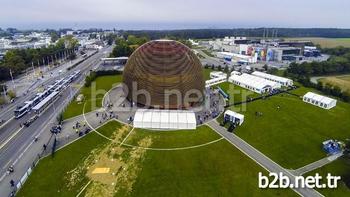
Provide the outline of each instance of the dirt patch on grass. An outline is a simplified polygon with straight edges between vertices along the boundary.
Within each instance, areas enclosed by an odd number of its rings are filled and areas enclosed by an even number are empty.
[[[117,175],[117,182],[118,186],[116,188],[116,193],[129,193],[132,191],[132,187],[136,180],[138,173],[141,171],[142,167],[140,164],[146,152],[146,149],[136,148],[135,148],[130,151],[129,157],[126,160],[125,164],[121,169],[121,170]],[[152,139],[151,137],[148,137],[141,139],[138,144],[141,147],[150,147],[152,143]]]
[[[140,171],[142,167],[140,164],[147,150],[138,148],[132,149],[127,147],[123,147],[119,144],[125,137],[130,131],[130,127],[121,127],[117,132],[115,132],[112,137],[113,141],[109,142],[96,156],[95,154],[92,162],[86,169],[86,176],[93,182],[89,186],[86,191],[85,196],[113,196],[117,193],[126,194],[132,192],[132,187],[136,180],[137,176]],[[140,140],[138,144],[143,147],[148,147],[152,145],[152,140],[149,136]],[[99,168],[109,168],[109,173],[93,173],[94,170]]]

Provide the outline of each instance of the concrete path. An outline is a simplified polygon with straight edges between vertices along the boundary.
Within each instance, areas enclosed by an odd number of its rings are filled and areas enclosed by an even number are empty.
[[[291,182],[291,184],[295,185],[295,176],[287,170],[283,168],[279,165],[263,154],[243,140],[236,135],[229,132],[228,132],[226,128],[220,126],[220,124],[215,120],[211,121],[206,124],[210,127],[229,142],[257,163],[268,171],[271,172],[279,173],[283,173],[283,175],[288,176]],[[291,188],[301,196],[314,197],[316,197],[323,196],[315,190],[314,189],[300,188]]]
[[[324,158],[313,163],[307,165],[298,169],[291,171],[294,175],[302,175],[309,172],[319,168],[328,164],[334,161],[343,155],[343,153],[337,153],[339,154],[332,155],[328,157]]]

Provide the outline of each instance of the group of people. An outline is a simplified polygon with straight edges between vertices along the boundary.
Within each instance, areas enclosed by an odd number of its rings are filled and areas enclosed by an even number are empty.
[[[117,120],[118,116],[114,111],[106,111],[104,112],[96,112],[96,117],[100,117],[101,118],[99,122],[100,124],[105,121],[109,119],[116,118]]]
[[[207,92],[207,97],[206,97],[209,101],[209,109],[204,109],[206,110],[198,114],[197,115],[197,120],[199,124],[201,124],[206,121],[207,121],[212,118],[214,118],[219,115],[220,111],[219,104],[220,100],[220,96],[218,92],[214,90],[210,89],[208,89]]]

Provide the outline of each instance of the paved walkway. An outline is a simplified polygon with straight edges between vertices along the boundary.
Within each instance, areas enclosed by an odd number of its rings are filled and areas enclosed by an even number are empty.
[[[343,153],[337,153],[339,154],[332,155],[328,157],[324,158],[313,163],[307,165],[298,169],[291,171],[294,175],[302,175],[309,172],[319,168],[328,164],[334,161],[343,155]]]
[[[243,140],[236,135],[228,132],[226,128],[220,126],[218,122],[214,120],[209,122],[206,124],[210,127],[229,142],[257,163],[268,171],[271,172],[280,173],[280,172],[289,177],[291,184],[295,185],[295,176],[287,170],[283,168],[279,165],[263,154]],[[293,190],[302,196],[312,197],[316,197],[323,196],[315,190],[314,189],[300,188],[293,188]]]

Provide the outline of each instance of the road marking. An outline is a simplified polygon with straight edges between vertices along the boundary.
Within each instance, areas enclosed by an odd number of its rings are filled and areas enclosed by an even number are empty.
[[[135,127],[134,126],[131,130],[123,140],[120,144],[120,146],[123,145],[126,140],[130,135],[133,131]]]
[[[11,137],[6,140],[1,146],[0,144],[0,149],[2,149],[8,142],[12,140],[12,138],[13,138],[25,127],[22,127],[19,129],[11,135]]]
[[[14,119],[14,117],[12,117],[0,126],[0,130],[2,128],[7,124],[9,124],[7,123]],[[0,149],[1,149],[1,148],[0,147]]]
[[[90,180],[82,189],[76,196],[77,197],[79,197],[82,193],[92,181]]]

